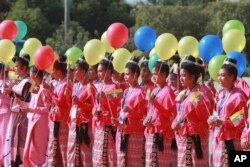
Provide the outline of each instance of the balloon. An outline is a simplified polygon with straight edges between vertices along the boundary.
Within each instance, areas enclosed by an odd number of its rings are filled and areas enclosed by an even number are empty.
[[[245,29],[244,25],[241,21],[237,20],[230,20],[226,22],[223,27],[223,35],[224,35],[229,31],[233,29],[237,29],[238,30],[244,35],[245,33]]]
[[[141,27],[137,30],[136,31],[134,35],[134,42],[137,48],[144,52],[146,52],[153,48],[156,40],[156,35],[155,31],[150,27],[148,26],[144,26],[142,27]]]
[[[129,35],[128,29],[124,24],[117,22],[118,23],[114,23],[109,26],[107,30],[107,37],[108,41],[113,48],[119,48],[123,46],[126,42],[128,38],[128,34]]]
[[[27,25],[22,21],[18,21],[20,20],[16,21],[15,22],[15,23],[18,29],[17,36],[16,34],[15,40],[20,40],[24,38],[27,33]]]
[[[139,57],[143,56],[143,52],[139,50],[134,50],[131,54],[133,55],[131,56],[138,57]]]
[[[148,64],[149,70],[152,72],[153,67],[157,60],[160,59],[158,55],[155,53],[150,57]]]
[[[218,75],[219,71],[221,68],[223,64],[223,63],[227,56],[225,55],[217,55],[213,57],[209,62],[208,67],[208,71],[210,75],[210,76],[214,81],[218,81]]]
[[[54,51],[48,46],[43,46],[39,48],[38,48],[34,55],[34,62],[36,67],[41,70],[44,70],[48,68],[53,64],[54,60]]]
[[[54,53],[54,61],[49,68],[48,67],[45,71],[49,73],[50,74],[54,73],[53,72],[53,67],[54,63],[59,57],[57,53],[55,51]]]
[[[241,52],[244,48],[246,44],[246,40],[245,35],[240,32],[239,30],[234,29],[227,31],[227,32],[223,37],[222,39],[223,47],[226,53],[233,52],[231,51],[236,51]]]
[[[91,39],[93,40],[88,41],[84,47],[84,56],[86,60],[87,63],[92,66],[93,65],[97,64],[98,63],[104,58],[105,54],[106,51],[104,46],[102,42],[100,40],[96,39]]]
[[[30,55],[30,65],[33,65],[34,63],[34,55],[37,49],[41,47],[42,45],[42,44],[38,39],[34,38],[30,38],[26,40],[23,47],[23,52]]]
[[[72,47],[68,49],[65,54],[67,58],[67,61],[69,65],[74,66],[76,62],[83,54],[82,50],[80,48],[76,47]]]
[[[107,36],[107,32],[106,31],[102,34],[101,39],[101,41],[104,45],[106,49],[106,52],[110,53],[114,52],[115,49],[112,47],[108,41]]]
[[[154,54],[157,52],[156,51],[154,47],[153,50],[152,48],[149,54],[149,58],[150,57]]]
[[[12,80],[17,80],[18,78],[15,74],[15,72],[13,71],[9,71],[8,74],[9,79]]]
[[[247,67],[247,62],[246,58],[242,53],[238,52],[231,52],[227,54],[228,58],[235,59],[237,62],[236,67],[237,65],[237,68],[238,76],[242,76],[242,75],[245,71]]]
[[[16,37],[18,30],[18,29],[14,21],[10,20],[4,20],[0,25],[0,37],[3,39],[7,39],[12,40]]]
[[[206,35],[200,40],[199,47],[199,53],[201,58],[204,62],[208,63],[212,58],[213,57],[222,53],[223,52],[223,48],[221,39],[218,36],[214,35]]]
[[[21,49],[19,53],[19,56],[22,57],[23,57],[24,53],[25,55],[24,49]]]
[[[162,60],[166,60],[168,59],[176,53],[178,45],[178,42],[175,36],[169,33],[163,33],[165,34],[161,34],[157,39],[155,43],[155,48],[156,52],[158,55]]]
[[[7,39],[2,39],[4,40],[0,40],[0,61],[6,64],[7,63],[11,61],[15,54],[16,50],[16,48],[12,41],[11,41]]]
[[[199,43],[197,39],[191,36],[186,36],[182,38],[181,38],[178,44],[178,52],[181,58],[183,58],[188,55],[191,55],[197,58],[199,53],[198,48]]]
[[[113,62],[112,60],[114,68],[116,72],[120,73],[124,73],[125,69],[125,67],[127,63],[131,56],[131,54],[127,49],[123,48],[118,48],[120,49],[115,50],[115,52],[113,52],[112,57],[114,57]]]

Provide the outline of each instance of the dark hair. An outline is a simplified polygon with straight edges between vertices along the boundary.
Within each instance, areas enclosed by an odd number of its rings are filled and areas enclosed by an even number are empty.
[[[28,71],[29,67],[29,64],[30,58],[29,54],[25,54],[21,57],[17,57],[15,58],[15,62],[19,62],[20,63],[22,67],[26,67]]]
[[[135,57],[132,57],[128,62],[125,67],[132,71],[132,72],[137,74],[138,77],[140,74],[140,69],[138,65],[138,63],[139,59]]]
[[[174,62],[175,63],[180,64],[181,59],[178,54],[173,55],[172,58],[171,56],[169,60],[173,60]]]
[[[0,71],[1,71],[5,69],[5,65],[4,64],[0,62]]]
[[[194,57],[190,55],[188,56],[186,56],[182,62],[180,68],[186,70],[190,75],[194,75],[195,77],[195,81],[197,81],[199,77],[199,72],[198,67],[195,63],[196,61],[195,57]]]
[[[112,63],[113,57],[111,56],[107,56],[103,59],[102,59],[100,63],[98,64],[104,66],[106,70],[110,70],[112,74],[114,70],[114,68]]]
[[[85,60],[85,59],[86,58],[83,57],[79,58],[76,62],[76,64],[81,70],[85,71],[86,74],[87,70],[88,72],[89,66]]]
[[[149,60],[146,58],[144,58],[140,66],[140,68],[147,68],[149,70],[148,64]]]
[[[205,78],[205,68],[201,65],[203,65],[203,61],[199,58],[196,58],[197,67],[199,75],[200,74],[201,74],[203,79]]]
[[[35,74],[42,79],[44,75],[44,71],[42,70],[37,69],[35,66],[32,66],[31,68],[31,72]]]
[[[166,73],[166,78],[169,74],[169,65],[164,61],[159,60],[157,61],[156,62],[153,67],[154,68],[158,70],[159,70],[160,73]]]
[[[57,59],[54,63],[53,68],[57,69],[55,70],[59,70],[64,74],[68,73],[67,72],[67,62],[66,64],[67,57],[65,56],[60,56],[59,59]]]
[[[237,60],[229,58],[227,58],[224,62],[224,63],[221,68],[221,69],[225,69],[230,75],[234,75],[235,76],[234,81],[237,79],[237,72],[238,72],[236,67],[237,61]],[[230,64],[225,63],[225,62],[229,62]]]

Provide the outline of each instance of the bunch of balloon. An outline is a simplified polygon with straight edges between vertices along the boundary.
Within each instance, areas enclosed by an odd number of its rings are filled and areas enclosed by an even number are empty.
[[[147,26],[143,26],[136,30],[135,34],[134,35],[134,42],[136,47],[143,52],[147,52],[154,47],[156,39],[156,34],[155,32],[151,27]]]
[[[175,36],[169,33],[163,33],[165,34],[161,34],[156,40],[155,44],[155,48],[156,52],[160,59],[165,60],[169,59],[171,57],[176,53],[178,45],[178,42]]]
[[[123,48],[118,48],[120,49],[115,50],[112,55],[113,59],[114,58],[112,62],[113,62],[113,65],[116,72],[120,73],[124,73],[126,64],[129,60],[131,58],[131,54],[127,49]]]
[[[83,50],[84,56],[86,60],[87,63],[92,66],[93,65],[94,65],[100,62],[105,56],[106,51],[105,47],[101,41],[97,39],[93,39],[89,41],[88,41],[85,45]]]
[[[18,28],[14,21],[10,20],[3,20],[5,21],[1,22],[0,27],[0,37],[3,39],[7,39],[12,40],[16,37],[18,32]]]
[[[54,58],[54,53],[53,49],[48,46],[43,46],[39,48],[38,48],[35,53],[34,56],[34,62],[36,67],[40,70],[45,70],[49,68],[54,62],[55,56]]]
[[[42,47],[42,43],[36,38],[30,38],[26,40],[23,47],[22,55],[25,54],[29,54],[30,58],[30,66],[33,65],[34,65],[34,55],[38,48]]]
[[[183,58],[188,55],[191,55],[195,57],[196,58],[200,57],[199,56],[198,46],[199,44],[198,40],[192,36],[186,36],[182,38],[181,38],[178,44],[178,53],[181,58]]]
[[[199,54],[202,60],[206,63],[208,63],[214,56],[219,55],[223,52],[223,47],[221,39],[218,36],[214,35],[206,35],[200,40],[198,48],[199,50]]]
[[[227,21],[223,27],[223,36],[222,40],[224,51],[227,53],[234,51],[241,52],[244,48],[246,44],[245,31],[244,24],[238,20],[229,20],[228,23]]]
[[[214,81],[218,81],[218,76],[219,70],[220,70],[222,66],[224,61],[227,57],[226,55],[217,55],[215,56],[209,61],[208,66],[208,71],[210,75],[210,76]]]
[[[83,53],[81,49],[77,47],[72,47],[68,49],[65,54],[67,58],[67,62],[70,67],[73,67],[78,59],[82,56],[83,56]]]
[[[109,26],[107,30],[107,39],[109,43],[111,46],[112,47],[116,49],[121,47],[127,42],[129,33],[128,30],[128,28],[122,23],[116,22],[118,23],[114,23]]]

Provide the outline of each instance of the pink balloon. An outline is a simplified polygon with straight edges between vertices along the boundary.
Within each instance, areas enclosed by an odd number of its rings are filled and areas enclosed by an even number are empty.
[[[120,23],[116,22],[118,23],[114,23],[109,26],[107,30],[107,37],[108,41],[113,48],[119,48],[125,44],[128,39],[128,34],[129,36],[128,29],[124,24]]]
[[[39,70],[43,70],[47,69],[53,64],[54,60],[54,53],[53,49],[48,46],[43,46],[39,48],[38,48],[34,55],[34,61],[35,65]]]
[[[18,32],[18,29],[14,21],[10,20],[4,20],[0,25],[0,37],[4,39],[6,39],[13,40],[16,36]]]

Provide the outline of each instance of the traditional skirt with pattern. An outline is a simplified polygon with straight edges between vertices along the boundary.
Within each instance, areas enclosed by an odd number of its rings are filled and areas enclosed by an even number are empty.
[[[10,117],[10,112],[5,113],[1,114],[0,115],[0,166],[3,165],[4,152],[5,148],[6,137],[8,125]]]
[[[19,152],[19,148],[24,149],[25,143],[26,142],[27,128],[28,120],[26,114],[17,112],[12,112],[10,117],[9,124],[7,130],[5,145],[4,158],[4,166],[10,166],[11,162],[11,161],[15,161],[18,154],[21,158],[23,157],[22,152]]]
[[[154,134],[146,134],[146,141],[145,145],[146,155],[146,167],[174,167],[174,164],[176,164],[176,151],[171,149],[171,144],[172,140],[168,139],[163,139],[163,151],[158,150],[155,144],[154,143]]]
[[[176,139],[178,150],[178,158],[177,156],[178,167],[187,167],[187,158],[190,158],[186,156],[190,156],[191,160],[192,167],[208,167],[209,165],[208,145],[208,139],[200,139],[202,152],[203,152],[203,158],[197,158],[195,150],[195,146],[193,141],[189,142],[193,144],[191,144],[190,152],[187,148],[188,138],[185,136],[179,136],[178,134],[178,136]]]
[[[145,160],[144,155],[144,147],[143,149],[144,143],[144,135],[142,134],[128,134],[128,137],[125,151],[122,151],[121,148],[121,132],[117,132],[116,137],[116,142],[117,160],[117,166],[120,167],[142,167],[143,165]]]
[[[226,148],[225,141],[219,141],[215,136],[213,139],[213,165],[211,166],[216,167],[228,167],[228,154]],[[235,150],[239,150],[238,151],[243,150],[241,149],[240,140],[233,140],[233,143]]]
[[[107,127],[102,127],[96,126],[95,129],[95,138],[93,146],[93,166],[96,167],[116,167],[117,165],[116,151],[115,144],[110,128],[106,126]]]
[[[69,167],[79,166],[80,167],[89,167],[93,166],[92,161],[92,153],[93,139],[91,131],[92,131],[91,122],[88,123],[89,127],[88,128],[88,132],[90,139],[90,144],[88,145],[83,142],[80,145],[77,141],[76,127],[76,123],[75,122],[71,122],[69,130],[68,145],[67,155],[68,157],[67,162]]]
[[[48,152],[48,166],[57,167],[67,167],[67,151],[68,137],[69,129],[68,124],[64,123],[65,122],[60,122],[60,125],[58,134],[58,138],[55,138],[54,135],[54,122],[50,121],[49,123],[50,131],[49,139]]]

